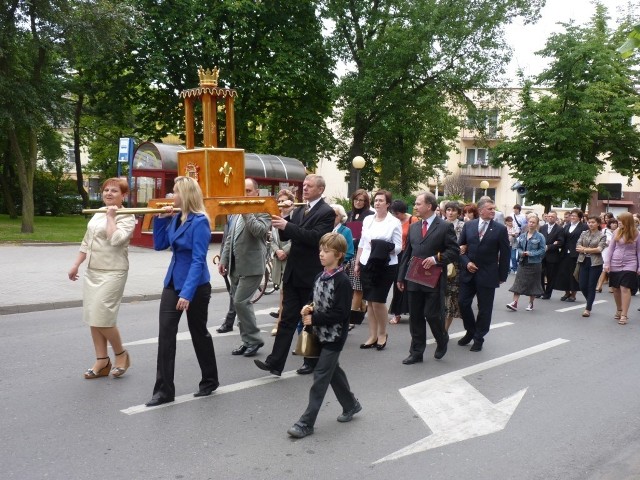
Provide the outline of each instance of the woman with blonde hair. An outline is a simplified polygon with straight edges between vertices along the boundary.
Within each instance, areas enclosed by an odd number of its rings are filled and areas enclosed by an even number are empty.
[[[151,407],[174,401],[175,395],[174,375],[177,331],[182,313],[186,311],[189,330],[202,376],[195,397],[207,396],[217,389],[219,385],[215,352],[211,336],[207,330],[208,308],[211,295],[210,275],[206,260],[211,234],[209,219],[205,209],[201,190],[197,182],[193,178],[181,176],[174,180],[174,205],[163,208],[166,212],[155,217],[153,228],[154,250],[163,250],[170,247],[173,253],[165,280],[160,303],[157,366],[156,381],[151,399],[145,405]],[[174,215],[173,207],[181,208],[181,213]]]
[[[106,207],[103,212],[97,213],[90,220],[77,257],[67,275],[72,282],[79,278],[78,271],[80,265],[86,260],[88,266],[84,275],[83,298],[83,319],[90,326],[97,362],[83,374],[85,379],[92,379],[108,376],[110,372],[114,377],[121,377],[130,366],[130,358],[128,353],[123,347],[119,331],[116,325],[117,317],[128,274],[128,246],[135,227],[135,215],[116,215],[117,210],[121,208],[124,197],[128,191],[127,181],[119,178],[109,178],[102,184],[102,199]],[[107,343],[111,344],[115,357],[115,365],[112,370],[107,348]]]
[[[631,298],[631,291],[637,288],[638,280],[637,276],[640,272],[640,236],[636,228],[633,215],[628,212],[623,212],[618,217],[619,226],[615,232],[605,254],[604,263],[604,271],[609,273],[609,285],[613,290],[613,294],[616,304],[616,312],[614,317],[621,326],[627,324],[629,307]]]

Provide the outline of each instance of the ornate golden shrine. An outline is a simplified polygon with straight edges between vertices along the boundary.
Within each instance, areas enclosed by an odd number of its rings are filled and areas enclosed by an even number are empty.
[[[179,94],[184,100],[186,145],[186,150],[178,151],[178,174],[195,178],[203,191],[205,207],[212,221],[219,215],[263,212],[278,215],[279,211],[275,198],[269,197],[244,197],[245,183],[244,150],[235,147],[235,132],[234,99],[238,96],[235,90],[218,86],[219,69],[208,70],[198,67],[199,87],[185,90]],[[203,126],[203,147],[195,147],[194,114],[194,100],[200,100],[202,104]],[[218,104],[224,105],[225,115],[226,147],[218,147],[218,133],[217,118]],[[149,208],[171,204],[170,198],[150,199],[148,203]],[[142,232],[150,230],[152,215],[145,215],[142,226]]]

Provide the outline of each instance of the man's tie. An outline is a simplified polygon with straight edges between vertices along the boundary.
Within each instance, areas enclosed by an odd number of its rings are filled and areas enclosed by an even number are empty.
[[[484,221],[481,221],[481,223],[479,231],[479,237],[480,241],[482,240],[487,228],[488,222]]]
[[[235,217],[234,225],[233,240],[233,245],[235,245],[239,237],[241,232],[244,225],[244,221],[242,215],[238,213]]]
[[[423,220],[422,225],[422,236],[423,238],[426,236],[428,229],[428,224],[427,220]]]

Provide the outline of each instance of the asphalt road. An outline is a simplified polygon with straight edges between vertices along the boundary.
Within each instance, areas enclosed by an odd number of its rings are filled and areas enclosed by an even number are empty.
[[[364,410],[349,424],[335,422],[341,408],[330,391],[318,419],[314,436],[292,441],[285,432],[305,409],[311,378],[293,373],[302,360],[291,356],[282,379],[263,374],[250,359],[229,355],[238,342],[238,331],[214,337],[222,388],[209,398],[193,399],[199,378],[196,359],[187,336],[178,343],[176,378],[178,402],[152,410],[141,407],[151,396],[155,370],[158,301],[123,304],[119,324],[133,363],[124,378],[84,381],[81,373],[92,364],[92,345],[79,308],[1,316],[0,323],[0,470],[2,479],[354,479],[425,478],[438,479],[559,479],[623,480],[640,478],[640,364],[638,299],[633,300],[630,324],[622,328],[612,318],[612,298],[600,293],[592,317],[582,319],[579,304],[567,304],[556,299],[537,302],[534,312],[507,312],[503,305],[511,299],[505,286],[497,292],[493,323],[496,327],[486,338],[485,349],[477,354],[457,345],[454,333],[461,333],[461,321],[454,321],[449,351],[442,361],[434,361],[430,345],[425,363],[406,367],[400,363],[409,349],[408,321],[391,327],[388,348],[381,352],[357,348],[366,338],[366,324],[354,329],[340,361]],[[266,345],[257,358],[266,358],[272,344],[270,311],[278,300],[273,294],[257,304]],[[225,293],[213,295],[210,311],[210,329],[217,327],[226,307]],[[379,462],[411,445],[407,456]],[[493,433],[481,434],[497,423],[504,421]],[[180,331],[188,331],[184,319]]]

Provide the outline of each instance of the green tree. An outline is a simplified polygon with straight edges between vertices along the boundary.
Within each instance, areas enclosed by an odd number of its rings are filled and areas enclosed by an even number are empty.
[[[33,233],[34,202],[33,183],[39,152],[39,143],[50,128],[59,124],[64,117],[64,104],[63,100],[64,86],[62,81],[59,45],[61,19],[67,14],[68,4],[63,0],[12,0],[4,3],[0,12],[0,129],[8,144],[9,164],[15,168],[21,190],[22,218],[21,232]]]
[[[341,79],[337,89],[339,123],[343,141],[340,151],[339,167],[350,171],[352,157],[360,155],[370,160],[378,157],[381,163],[380,182],[401,192],[408,192],[443,166],[463,112],[471,103],[464,92],[485,87],[495,82],[510,54],[503,38],[503,27],[517,16],[524,16],[526,20],[534,20],[545,0],[439,1],[380,0],[373,2],[362,0],[323,0],[322,16],[333,24],[330,40],[332,51],[350,69]],[[369,161],[363,172],[363,184],[370,187],[375,180]]]
[[[640,132],[631,123],[632,116],[640,114],[640,96],[634,87],[639,79],[629,62],[622,59],[616,52],[616,46],[620,44],[620,33],[611,32],[607,27],[607,13],[603,5],[597,5],[596,12],[590,23],[584,27],[566,23],[564,32],[552,35],[540,54],[551,59],[551,65],[537,77],[536,84],[543,90],[536,90],[532,81],[525,82],[520,98],[521,105],[512,118],[517,131],[516,135],[498,146],[493,155],[494,163],[508,165],[516,178],[527,187],[528,201],[541,204],[548,210],[554,201],[569,199],[584,207],[596,186],[595,179],[609,161],[613,169],[631,179],[640,173]]]
[[[315,165],[318,156],[328,148],[330,135],[324,121],[330,113],[333,64],[324,44],[321,21],[315,15],[315,0],[285,0],[277,2],[258,2],[239,0],[220,2],[198,2],[191,0],[179,0],[168,4],[150,0],[134,0],[141,13],[144,29],[133,51],[135,66],[145,79],[132,102],[136,107],[136,131],[139,137],[158,140],[168,133],[181,133],[184,129],[184,120],[178,97],[178,92],[198,85],[197,66],[209,67],[218,66],[221,71],[220,83],[238,90],[239,96],[236,105],[236,123],[237,145],[249,151],[266,152],[299,158],[310,166]],[[219,117],[219,133],[224,144],[224,118]]]

